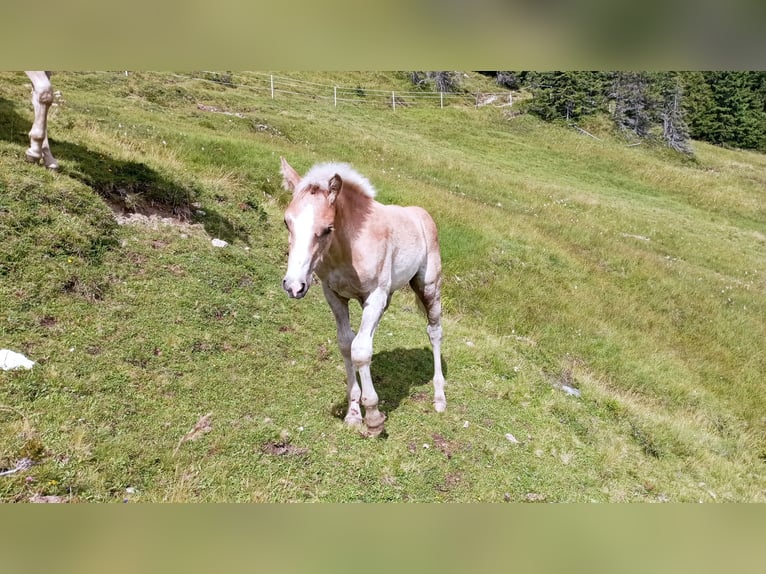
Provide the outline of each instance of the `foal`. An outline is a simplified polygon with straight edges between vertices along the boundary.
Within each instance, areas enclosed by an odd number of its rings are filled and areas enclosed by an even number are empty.
[[[289,251],[287,271],[282,286],[291,298],[301,298],[307,294],[314,271],[321,280],[324,294],[336,320],[338,344],[344,360],[347,378],[348,410],[344,420],[349,425],[366,424],[368,436],[378,436],[384,429],[385,416],[378,408],[378,396],[373,386],[370,370],[373,335],[381,317],[390,302],[393,292],[409,283],[427,316],[427,330],[433,350],[434,366],[434,408],[441,413],[446,407],[440,349],[442,336],[441,319],[441,262],[436,225],[423,208],[380,204],[374,200],[375,191],[369,181],[346,164],[328,163],[315,165],[302,177],[281,157],[282,185],[294,195],[285,213],[285,221],[289,234]],[[357,300],[363,308],[360,328],[356,336],[350,326],[348,304],[351,299]],[[355,377],[358,370],[361,389]],[[360,402],[365,409],[363,421]]]

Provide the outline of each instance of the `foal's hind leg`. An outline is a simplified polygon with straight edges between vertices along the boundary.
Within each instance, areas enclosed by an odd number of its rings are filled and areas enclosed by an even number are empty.
[[[58,169],[58,164],[50,149],[47,134],[47,127],[48,113],[53,101],[53,91],[47,72],[35,71],[26,73],[33,85],[32,101],[35,117],[32,127],[29,133],[30,141],[30,146],[26,153],[26,159],[34,164],[42,160],[46,168],[53,170]]]
[[[438,255],[426,273],[416,275],[410,283],[419,301],[422,305],[428,320],[427,331],[433,351],[434,369],[433,385],[434,389],[434,407],[437,412],[443,412],[446,408],[446,397],[444,392],[445,382],[442,370],[441,353],[442,330],[441,323],[441,286],[440,263]]]

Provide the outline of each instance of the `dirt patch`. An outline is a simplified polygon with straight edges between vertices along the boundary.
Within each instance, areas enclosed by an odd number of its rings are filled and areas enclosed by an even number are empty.
[[[451,458],[453,453],[457,448],[454,443],[445,439],[440,433],[436,433],[431,436],[434,442],[434,446],[445,455],[449,459]]]
[[[197,109],[208,112],[234,116],[240,118],[245,118],[246,116],[242,113],[237,112],[233,112],[219,108],[215,106],[197,103]]]
[[[295,446],[287,442],[268,442],[262,446],[261,450],[264,454],[268,454],[278,456],[303,456],[308,453],[308,449]]]
[[[527,502],[545,502],[546,498],[546,496],[542,494],[529,492],[525,495],[524,500]]]
[[[430,400],[430,393],[423,391],[418,391],[409,396],[413,401],[417,403],[421,403],[426,402]]]
[[[167,206],[142,204],[127,209],[122,201],[107,200],[107,204],[110,208],[118,225],[140,225],[155,229],[166,226],[171,226],[183,228],[202,227],[201,224],[192,223],[193,212],[191,207],[180,206],[172,208]]]
[[[444,481],[442,484],[436,485],[436,489],[442,492],[448,492],[454,489],[460,485],[462,481],[462,477],[461,473],[457,472],[450,472],[445,475]]]
[[[37,493],[28,498],[30,503],[64,503],[69,502],[64,497],[53,495],[44,495]]]

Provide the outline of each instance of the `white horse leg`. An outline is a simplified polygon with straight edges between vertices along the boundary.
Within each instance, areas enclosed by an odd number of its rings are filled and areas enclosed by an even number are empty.
[[[30,146],[26,153],[27,160],[33,163],[38,163],[41,159],[46,167],[53,170],[58,169],[58,164],[50,150],[47,134],[47,123],[48,113],[53,101],[53,90],[47,73],[40,71],[26,72],[33,86],[32,101],[35,114],[35,118],[29,134],[30,140]]]
[[[373,351],[372,343],[375,330],[388,302],[388,295],[381,291],[375,291],[365,302],[359,331],[353,341],[351,349],[351,356],[353,364],[358,371],[361,382],[361,401],[366,410],[364,419],[368,435],[377,437],[384,429],[385,416],[378,408],[379,398],[374,388],[370,371],[370,367]]]
[[[363,421],[360,406],[361,391],[356,378],[356,372],[351,357],[351,349],[354,338],[354,333],[350,326],[348,300],[339,297],[323,284],[323,289],[325,297],[333,312],[336,321],[338,345],[344,361],[347,381],[347,390],[348,410],[343,422],[350,426],[360,425]]]
[[[411,285],[423,307],[428,320],[427,331],[433,352],[434,368],[433,384],[434,388],[434,407],[437,412],[442,412],[446,410],[446,397],[444,392],[445,382],[442,370],[441,353],[442,330],[441,323],[441,298],[440,293],[441,279],[438,273],[430,283],[425,283],[421,277],[417,276],[411,281]],[[440,263],[437,258],[432,263],[436,264],[434,268],[440,270]]]
[[[441,355],[441,350],[442,329],[439,321],[433,325],[429,323],[427,330],[432,347],[434,362],[434,375],[433,379],[434,393],[434,407],[437,412],[442,412],[446,410],[446,397],[444,392],[445,380],[442,372]]]

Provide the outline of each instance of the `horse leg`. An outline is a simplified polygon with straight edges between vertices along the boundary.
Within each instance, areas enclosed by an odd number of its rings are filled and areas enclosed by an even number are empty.
[[[323,284],[323,289],[325,297],[333,312],[336,321],[338,346],[343,357],[346,372],[348,409],[344,421],[349,426],[361,425],[363,421],[361,414],[360,403],[361,391],[356,378],[355,368],[351,359],[351,349],[354,338],[354,333],[350,325],[348,303],[348,299],[341,298]]]
[[[47,168],[53,170],[58,169],[58,164],[50,150],[47,134],[47,123],[48,113],[53,101],[53,91],[47,72],[35,71],[26,73],[33,85],[32,102],[35,114],[35,118],[29,134],[30,140],[30,146],[26,153],[26,159],[35,164],[41,160]]]
[[[372,382],[370,367],[373,351],[372,344],[375,330],[383,313],[387,306],[389,299],[388,294],[380,290],[375,290],[363,304],[362,321],[358,332],[352,343],[351,350],[352,361],[359,374],[361,382],[361,401],[366,410],[364,419],[368,436],[378,436],[384,429],[385,416],[378,408],[379,399]]]
[[[437,253],[436,260],[426,267],[430,272],[416,275],[410,283],[424,310],[428,321],[427,331],[433,351],[434,369],[433,385],[434,389],[434,407],[437,412],[443,412],[446,408],[446,397],[444,391],[445,381],[442,370],[441,353],[442,330],[441,323],[441,284],[440,263]]]

